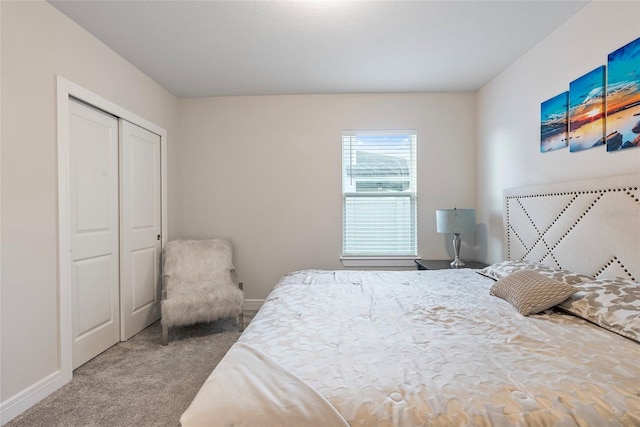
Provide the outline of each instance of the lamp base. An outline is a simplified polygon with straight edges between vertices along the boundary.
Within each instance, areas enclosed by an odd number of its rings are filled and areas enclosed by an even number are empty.
[[[465,263],[459,257],[461,245],[460,233],[454,233],[453,246],[454,248],[455,258],[450,264],[452,268],[460,268],[464,267]]]
[[[463,268],[465,265],[465,263],[458,257],[456,257],[450,264],[452,268]]]

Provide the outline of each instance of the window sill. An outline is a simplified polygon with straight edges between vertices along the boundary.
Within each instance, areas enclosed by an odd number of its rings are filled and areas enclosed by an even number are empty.
[[[377,257],[342,256],[340,259],[344,267],[416,267],[415,260],[420,258],[416,256],[392,257],[385,257],[381,256]]]

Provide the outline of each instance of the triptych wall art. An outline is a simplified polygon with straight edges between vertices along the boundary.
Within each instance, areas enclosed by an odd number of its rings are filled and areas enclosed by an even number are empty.
[[[605,145],[606,151],[611,152],[640,146],[640,37],[608,55],[607,66],[600,66],[573,81],[569,85],[569,90],[541,103],[541,128],[540,151],[545,152],[569,147],[570,153]]]

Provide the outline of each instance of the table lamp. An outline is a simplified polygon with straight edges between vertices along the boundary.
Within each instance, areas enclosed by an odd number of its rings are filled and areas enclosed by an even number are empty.
[[[476,227],[475,218],[475,209],[439,209],[436,211],[437,233],[454,233],[453,245],[455,254],[455,258],[451,263],[452,268],[461,268],[465,265],[459,256],[461,245],[460,233],[474,232]]]

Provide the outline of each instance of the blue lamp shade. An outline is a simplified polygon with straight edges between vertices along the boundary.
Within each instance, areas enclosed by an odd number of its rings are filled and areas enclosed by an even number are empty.
[[[437,231],[439,233],[451,233],[456,234],[474,232],[476,227],[475,209],[459,209],[455,208],[453,209],[440,209],[436,211]]]
[[[465,266],[464,262],[460,258],[460,252],[461,244],[460,233],[474,232],[476,227],[475,218],[475,209],[455,209],[445,209],[436,211],[437,233],[450,233],[454,234],[453,245],[455,254],[455,258],[451,263],[451,267],[456,268],[461,268]]]

